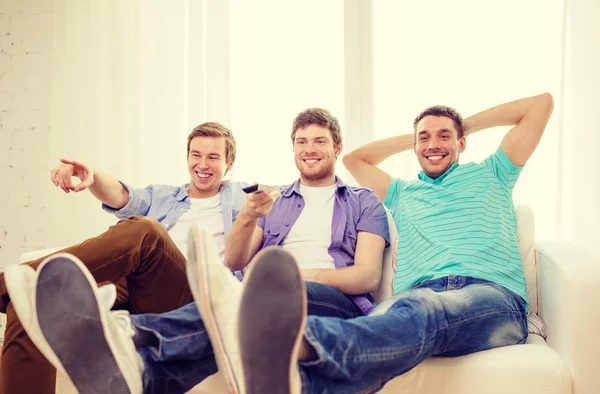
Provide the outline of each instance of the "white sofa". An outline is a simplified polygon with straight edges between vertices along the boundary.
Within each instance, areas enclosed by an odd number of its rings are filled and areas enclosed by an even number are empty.
[[[600,339],[596,333],[600,324],[600,309],[593,306],[595,301],[600,300],[600,259],[565,242],[549,241],[535,243],[533,213],[527,206],[517,206],[518,243],[524,266],[532,312],[538,314],[545,321],[547,330],[547,341],[541,335],[530,334],[526,344],[494,349],[456,358],[431,358],[407,373],[390,381],[381,392],[387,394],[503,394],[600,394],[600,375],[596,370],[595,363],[600,357]],[[385,253],[383,278],[376,294],[378,302],[392,295],[392,288],[396,246],[392,245]],[[218,372],[197,386],[191,393],[227,393]],[[58,393],[65,394],[75,392],[66,379],[59,378],[57,383]],[[53,251],[47,250],[24,254],[20,260],[24,262]],[[398,242],[395,227],[390,220],[393,241]]]

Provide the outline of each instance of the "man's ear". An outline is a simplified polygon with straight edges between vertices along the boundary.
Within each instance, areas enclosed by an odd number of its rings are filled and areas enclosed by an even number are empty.
[[[466,146],[466,136],[465,138],[464,136],[459,139],[459,153],[461,153],[465,150]]]
[[[343,149],[343,144],[340,142],[335,148],[335,152],[336,158],[340,155]]]

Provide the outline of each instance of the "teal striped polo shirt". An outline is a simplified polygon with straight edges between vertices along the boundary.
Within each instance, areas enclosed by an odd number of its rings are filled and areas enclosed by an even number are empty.
[[[528,303],[525,279],[516,237],[516,219],[512,197],[512,191],[522,169],[513,164],[499,147],[496,152],[480,163],[454,164],[437,179],[432,179],[421,172],[418,180],[408,181],[393,179],[388,188],[384,204],[390,211],[397,226],[399,235],[398,258],[394,284],[394,294],[406,290],[420,282],[452,275],[476,277],[496,283],[519,295]]]

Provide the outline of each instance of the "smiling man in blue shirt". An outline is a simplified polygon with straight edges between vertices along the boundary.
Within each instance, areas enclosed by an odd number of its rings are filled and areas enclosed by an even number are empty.
[[[220,124],[208,121],[193,129],[187,140],[187,166],[191,181],[181,186],[151,185],[143,189],[134,189],[110,176],[75,160],[61,160],[62,164],[51,171],[51,181],[66,193],[88,190],[102,202],[103,209],[122,219],[104,234],[63,250],[80,258],[98,282],[111,282],[117,285],[117,307],[127,309],[134,313],[157,313],[169,311],[189,303],[192,299],[185,273],[186,258],[182,252],[187,249],[188,232],[190,225],[199,221],[213,234],[221,257],[223,256],[225,239],[245,199],[242,189],[246,184],[223,181],[225,174],[232,168],[236,153],[236,142],[231,132]],[[0,274],[0,311],[8,314],[0,370],[0,387],[3,393],[51,393],[55,391],[55,371],[29,339],[15,313],[8,291],[11,284],[10,272],[17,277],[12,280],[19,280],[23,270],[10,270]],[[27,263],[35,270],[44,258]],[[81,182],[73,186],[72,176],[78,177]]]

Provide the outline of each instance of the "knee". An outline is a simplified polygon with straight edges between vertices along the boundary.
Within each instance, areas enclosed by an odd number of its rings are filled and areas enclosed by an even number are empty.
[[[143,234],[147,236],[154,236],[158,238],[168,236],[166,229],[156,220],[152,218],[141,216],[135,216],[127,219],[131,224],[134,228],[133,232],[134,231],[139,234]]]
[[[528,335],[527,326],[517,319],[508,319],[503,323],[497,324],[492,330],[489,340],[489,347],[492,348],[517,344],[522,343],[526,340]]]

